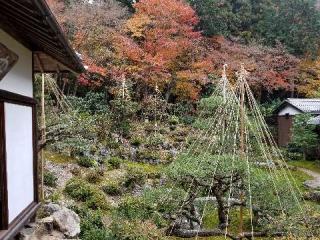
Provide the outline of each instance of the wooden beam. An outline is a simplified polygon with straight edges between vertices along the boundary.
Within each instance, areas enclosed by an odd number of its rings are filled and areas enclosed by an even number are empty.
[[[37,60],[39,68],[40,68],[42,74],[43,72],[44,74],[44,67],[41,60],[39,56],[39,54],[34,54],[36,60]]]
[[[24,30],[27,29],[28,29],[29,32],[31,29],[34,34],[37,34],[43,38],[45,38],[51,41],[56,41],[59,39],[54,35],[48,35],[49,33],[45,31],[44,30],[40,25],[36,25],[28,20],[29,19],[19,19],[18,16],[12,21],[19,23],[19,26],[17,23],[17,27],[18,25],[21,30],[22,26]],[[8,16],[8,18],[15,14],[11,14],[8,12],[4,14],[2,14]],[[60,46],[61,48],[61,44],[56,46]],[[57,44],[57,42],[54,43]]]
[[[25,6],[27,5],[25,1],[24,2],[23,4],[14,0],[9,0],[11,1],[1,1],[2,6],[7,6],[14,10],[16,10],[21,13],[21,14],[26,15],[33,18],[34,20],[39,21],[39,17],[41,16],[38,12],[33,10],[32,7],[34,6],[30,5],[28,6],[30,7]]]
[[[11,0],[12,1],[1,1],[2,6],[0,7],[4,9],[5,7],[7,12],[9,9],[11,13],[15,11],[20,14],[21,14],[20,17],[23,16],[29,18],[27,19],[32,19],[32,21],[36,22],[40,25],[47,25],[41,19],[39,22],[39,18],[35,17],[34,14],[35,13],[28,13],[26,12],[31,9],[25,8],[24,9],[26,10],[22,10],[20,3],[19,6],[12,6],[16,3],[15,2]],[[3,12],[5,11],[0,11]]]

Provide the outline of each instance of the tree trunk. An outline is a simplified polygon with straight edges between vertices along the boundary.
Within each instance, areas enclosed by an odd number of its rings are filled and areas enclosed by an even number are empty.
[[[227,221],[227,207],[226,209],[224,200],[223,196],[219,193],[216,193],[217,207],[219,223],[219,226],[222,230],[228,224]]]
[[[165,99],[168,103],[169,101],[169,99],[171,95],[172,91],[175,86],[177,81],[176,76],[177,75],[173,74],[172,78],[166,89],[165,95]]]
[[[78,88],[78,84],[79,85],[77,78],[75,81],[74,91],[73,92],[73,96],[76,96]]]

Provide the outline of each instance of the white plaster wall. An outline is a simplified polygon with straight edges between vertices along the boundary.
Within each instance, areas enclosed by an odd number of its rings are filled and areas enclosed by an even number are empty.
[[[7,164],[8,197],[9,223],[10,223],[27,207],[34,201],[34,190],[33,167],[33,145],[32,138],[33,140],[32,127],[32,108],[27,106],[23,106],[9,103],[5,103],[5,120],[6,142]]]
[[[0,42],[4,44],[8,48],[14,52],[19,56],[19,60],[11,70],[0,82],[0,89],[9,91],[15,93],[30,97],[34,96],[33,95],[32,70],[32,52],[14,39],[5,32],[0,29]]]
[[[281,110],[278,114],[278,116],[283,116],[287,114],[291,115],[292,116],[299,114],[300,114],[302,113],[293,107],[291,106],[286,106],[285,108]]]

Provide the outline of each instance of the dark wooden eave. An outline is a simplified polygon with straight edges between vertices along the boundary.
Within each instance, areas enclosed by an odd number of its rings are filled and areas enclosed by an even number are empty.
[[[54,16],[48,6],[45,0],[0,0],[0,28],[2,29],[28,48],[33,51],[35,55],[38,55],[46,72],[59,71],[72,71],[78,73],[83,72],[84,68],[79,58],[68,42]],[[41,66],[35,60],[35,72],[41,72]]]

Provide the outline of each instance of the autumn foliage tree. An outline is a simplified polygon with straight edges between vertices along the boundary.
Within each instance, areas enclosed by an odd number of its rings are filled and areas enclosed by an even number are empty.
[[[85,1],[65,3],[61,1],[51,1],[54,11],[72,42],[76,50],[82,54],[83,61],[88,68],[87,72],[79,77],[79,84],[96,88],[103,88],[109,95],[114,95],[114,91],[124,78],[131,83],[134,99],[141,100],[154,93],[156,84],[167,101],[198,100],[204,87],[210,83],[208,75],[219,79],[223,64],[228,63],[228,74],[231,80],[242,63],[250,73],[250,84],[258,97],[276,91],[292,92],[296,90],[296,84],[302,82],[298,80],[299,72],[299,59],[287,53],[281,45],[272,48],[253,43],[244,45],[234,40],[227,39],[221,36],[207,37],[197,30],[199,22],[196,12],[183,0],[141,0],[134,4],[134,13],[130,13],[127,7],[115,0],[106,0],[94,1],[93,5]]]
[[[263,93],[271,94],[276,91],[292,92],[296,90],[297,86],[296,85],[298,80],[300,60],[287,52],[282,45],[278,45],[277,47],[273,48],[253,43],[245,45],[225,39],[224,37],[215,37],[210,39],[210,45],[214,47],[211,53],[214,58],[215,65],[214,66],[216,72],[221,70],[221,63],[228,63],[228,74],[230,79],[235,79],[234,73],[238,71],[241,64],[243,64],[250,75],[249,74],[248,82],[256,95],[259,99]]]
[[[315,59],[305,59],[301,61],[300,68],[300,79],[298,87],[298,93],[303,96],[310,97],[320,97],[320,61],[319,57]]]
[[[142,0],[134,5],[136,12],[126,23],[126,30],[130,39],[124,37],[120,40],[119,53],[127,64],[125,71],[129,78],[132,78],[140,84],[140,92],[145,95],[147,89],[152,88],[157,84],[164,94],[167,100],[171,98],[188,99],[194,100],[198,98],[201,89],[201,85],[208,80],[207,76],[211,69],[211,61],[210,56],[201,45],[202,38],[201,33],[195,30],[198,23],[198,18],[193,9],[182,0]]]

